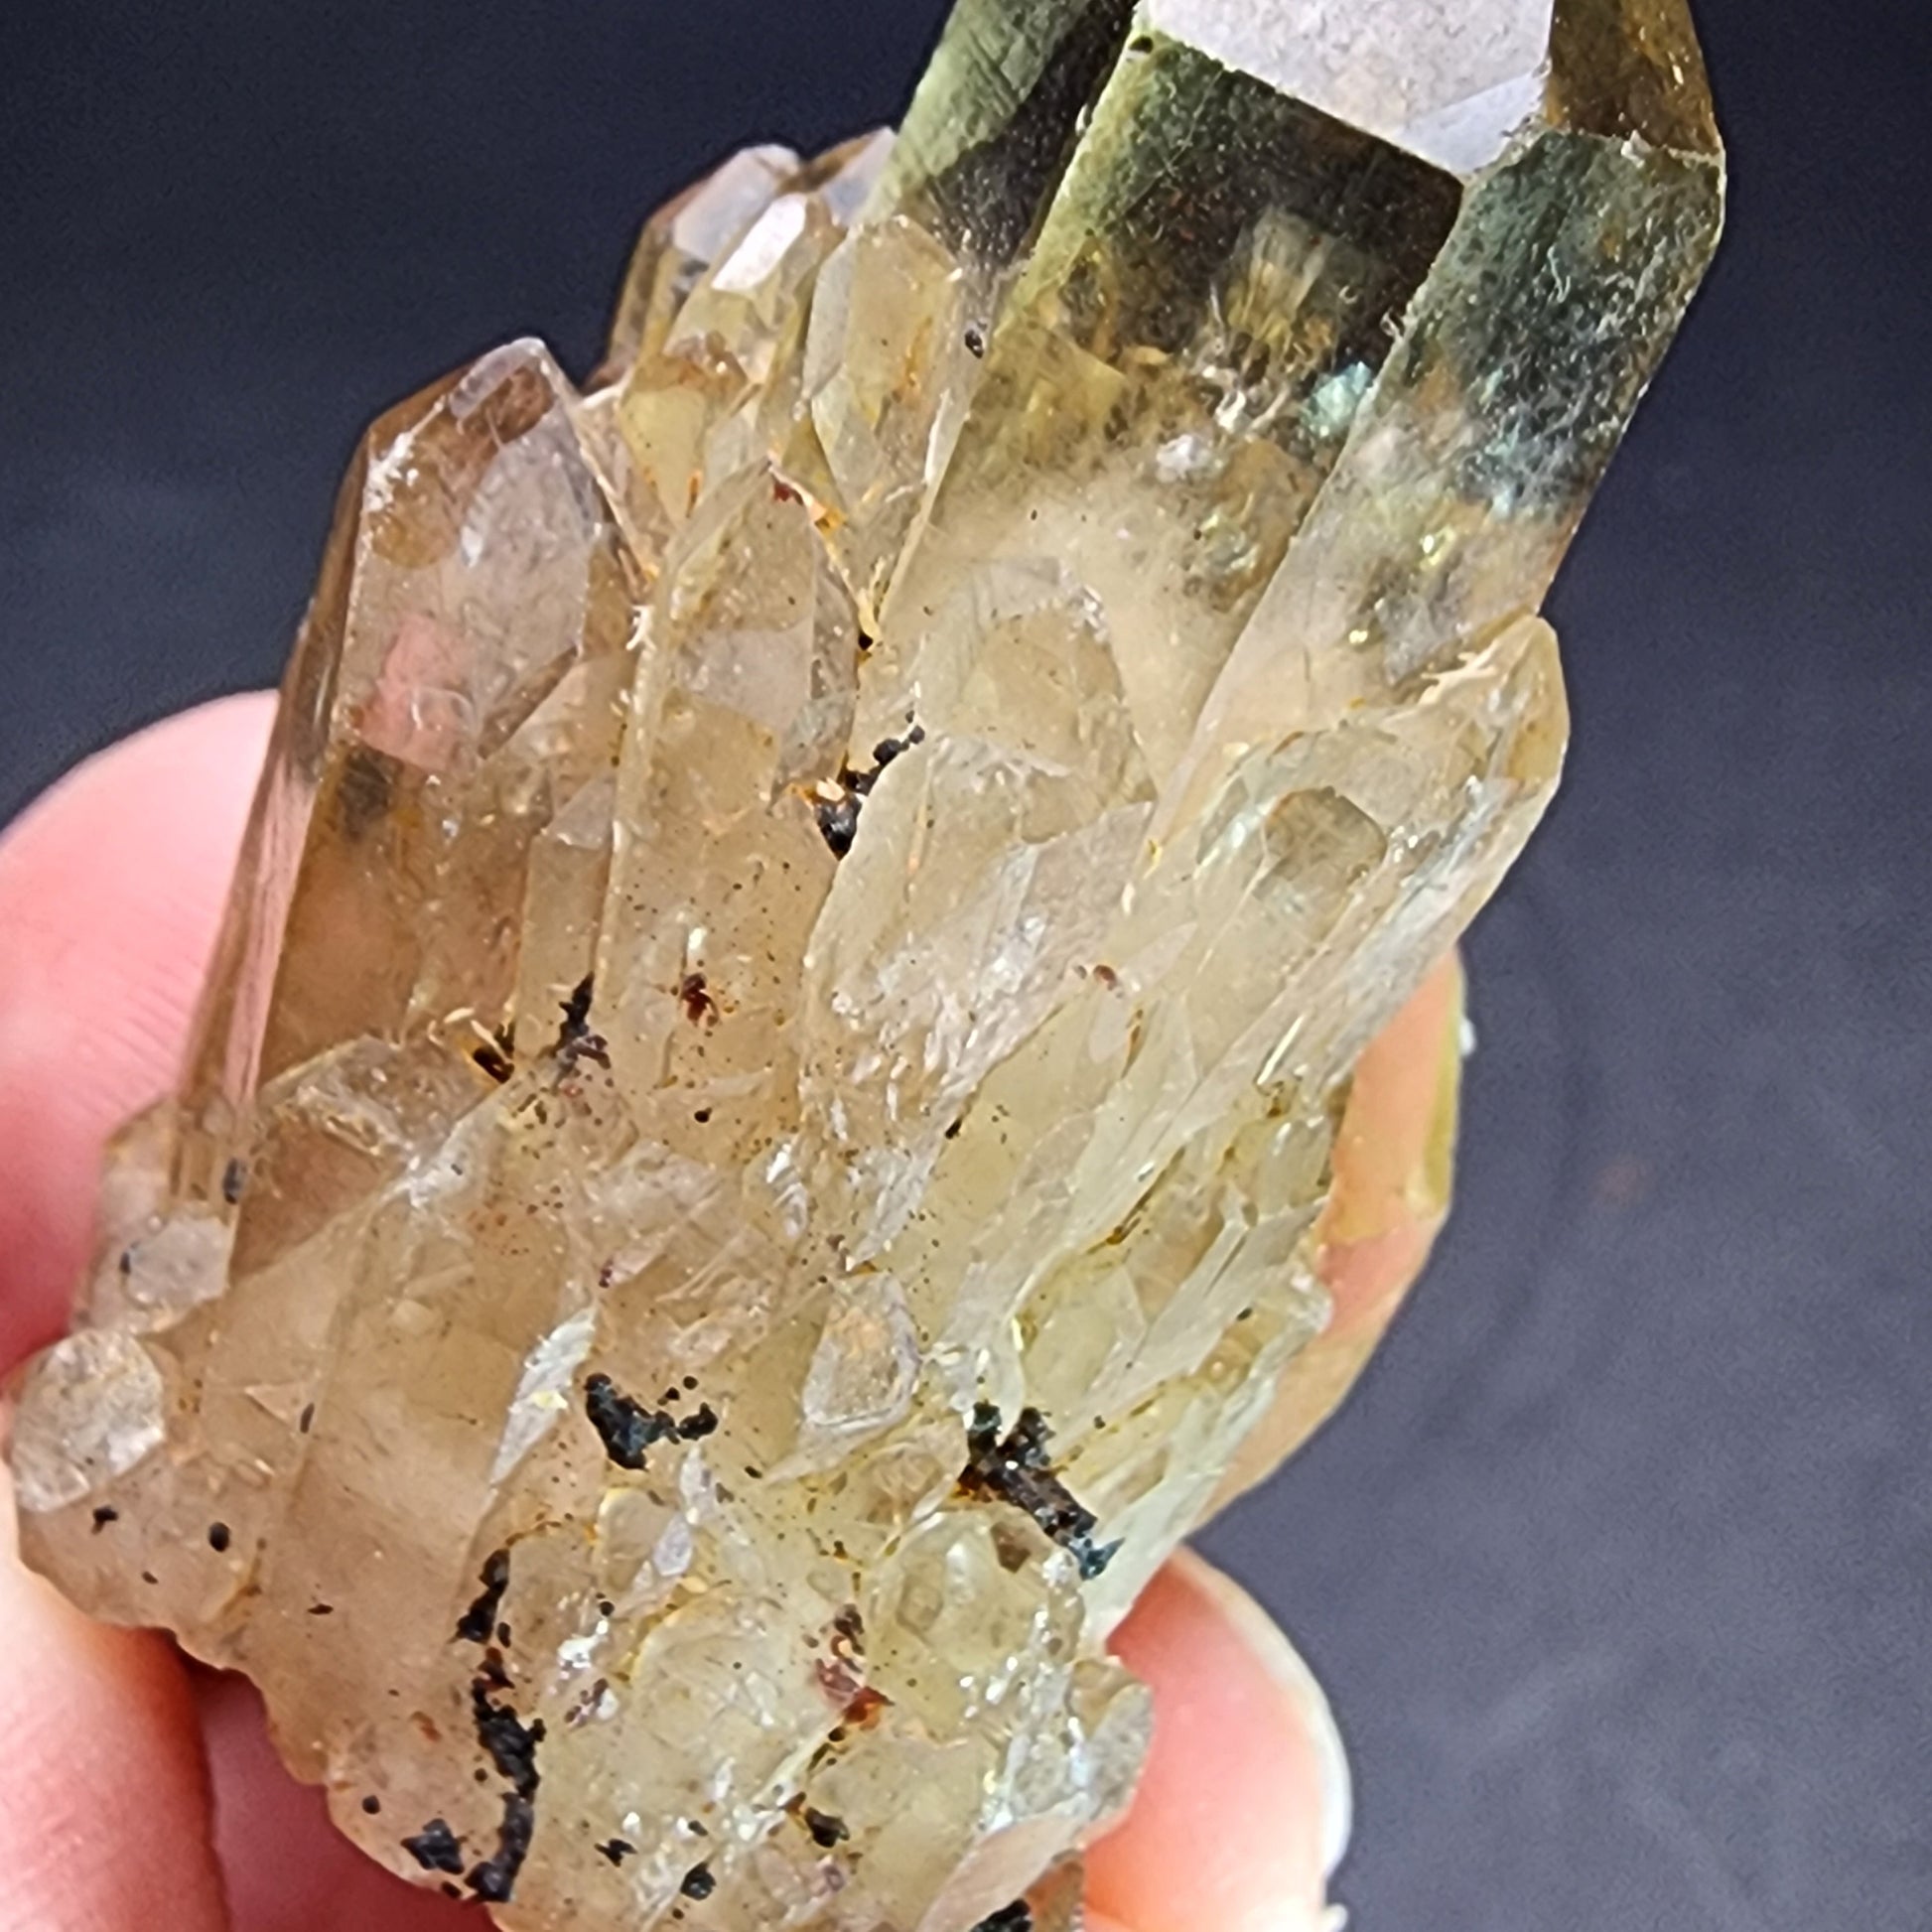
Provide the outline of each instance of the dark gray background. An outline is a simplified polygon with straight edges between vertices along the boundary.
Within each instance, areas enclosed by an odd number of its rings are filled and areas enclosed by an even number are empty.
[[[1932,472],[1931,21],[1908,0],[1704,0],[1737,190],[1728,251],[1559,590],[1580,732],[1569,790],[1531,858],[1472,941],[1478,1022],[1461,1209],[1431,1282],[1340,1425],[1209,1542],[1295,1628],[1336,1697],[1359,1766],[1361,1827],[1342,1888],[1364,1932],[1908,1932],[1932,1926],[1932,1336],[1928,1003],[1932,672],[1925,647]],[[0,820],[81,753],[185,702],[273,676],[304,597],[340,465],[372,410],[499,338],[541,332],[582,371],[638,216],[712,158],[754,136],[812,146],[894,114],[937,23],[942,0],[12,0],[0,34]]]

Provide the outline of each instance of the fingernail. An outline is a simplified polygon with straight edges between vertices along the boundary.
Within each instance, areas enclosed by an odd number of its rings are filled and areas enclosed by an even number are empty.
[[[1345,1858],[1352,1833],[1353,1791],[1347,1752],[1331,1707],[1313,1673],[1272,1616],[1240,1585],[1188,1551],[1178,1558],[1190,1580],[1216,1603],[1269,1674],[1297,1704],[1315,1754],[1321,1807],[1320,1843],[1324,1878],[1332,1876]],[[1338,1932],[1346,1914],[1331,1917],[1323,1932]]]

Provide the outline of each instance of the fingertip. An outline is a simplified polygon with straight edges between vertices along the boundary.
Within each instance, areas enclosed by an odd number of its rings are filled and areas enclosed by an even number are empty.
[[[1312,1764],[1321,1878],[1331,1878],[1345,1859],[1353,1829],[1353,1778],[1347,1751],[1330,1701],[1305,1658],[1267,1610],[1231,1577],[1184,1549],[1175,1558],[1181,1582],[1200,1593],[1225,1621],[1287,1700],[1292,1723],[1306,1751],[1298,1754],[1298,1775]]]
[[[321,1789],[298,1783],[275,1754],[260,1697],[244,1678],[208,1672],[196,1674],[214,1796],[214,1842],[234,1919],[245,1932],[318,1932],[327,1926],[356,1932],[483,1932],[484,1922],[474,1908],[398,1878],[368,1858],[334,1827]],[[395,1823],[399,1840],[411,1829],[412,1820]]]
[[[112,1932],[139,1925],[160,1932],[221,1932],[228,1920],[210,1845],[208,1792],[191,1696],[181,1664],[164,1639],[92,1623],[20,1564],[14,1548],[12,1486],[0,1472],[0,1622],[10,1653],[0,1681],[0,1932]]]
[[[1138,1932],[1316,1932],[1328,1922],[1325,1881],[1346,1849],[1351,1805],[1346,1758],[1325,1699],[1287,1639],[1246,1592],[1196,1558],[1182,1555],[1158,1579],[1116,1638],[1121,1656],[1155,1692],[1155,1741],[1139,1792],[1124,1826],[1089,1854],[1089,1894],[1095,1914]]]
[[[105,1137],[128,1115],[162,1094],[173,1080],[213,939],[262,757],[274,701],[252,694],[215,703],[163,723],[86,761],[47,793],[0,840],[0,1364],[57,1333],[91,1238],[96,1171]]]
[[[1459,956],[1452,953],[1440,964],[1360,1057],[1335,1143],[1335,1197],[1319,1232],[1324,1243],[1333,1249],[1382,1235],[1394,1228],[1438,1222],[1448,1206],[1464,1033],[1465,981]]]

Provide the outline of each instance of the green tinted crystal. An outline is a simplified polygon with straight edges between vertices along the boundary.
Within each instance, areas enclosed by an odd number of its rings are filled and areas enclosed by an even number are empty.
[[[975,269],[1002,269],[1017,258],[1071,155],[1080,121],[1110,71],[1133,25],[1133,0],[964,0],[956,7],[903,123],[884,194],[884,205],[911,212]]]

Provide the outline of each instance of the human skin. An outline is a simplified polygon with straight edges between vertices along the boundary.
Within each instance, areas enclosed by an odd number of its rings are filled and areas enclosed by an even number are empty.
[[[265,741],[273,701],[248,695],[183,714],[84,763],[0,837],[0,1370],[59,1334],[92,1238],[95,1172],[107,1133],[170,1086],[213,937]],[[367,1862],[329,1827],[319,1798],[280,1770],[249,1687],[188,1665],[161,1636],[94,1625],[18,1563],[4,1473],[0,1476],[0,1932],[427,1932],[483,1925],[478,1911],[409,1887]],[[1324,1699],[1285,1636],[1234,1583],[1186,1555],[1156,1580],[1115,1642],[1155,1695],[1155,1746],[1127,1822],[1088,1857],[1089,1932],[1315,1932],[1327,1922],[1326,1883],[1346,1842],[1350,1798],[1345,1758]],[[1324,1350],[1290,1384],[1231,1485],[1244,1487],[1323,1421],[1419,1271],[1442,1214],[1441,1166],[1454,1090],[1447,1059],[1459,1027],[1459,979],[1451,963],[1436,975],[1363,1065],[1344,1122],[1323,1263],[1338,1310]]]

